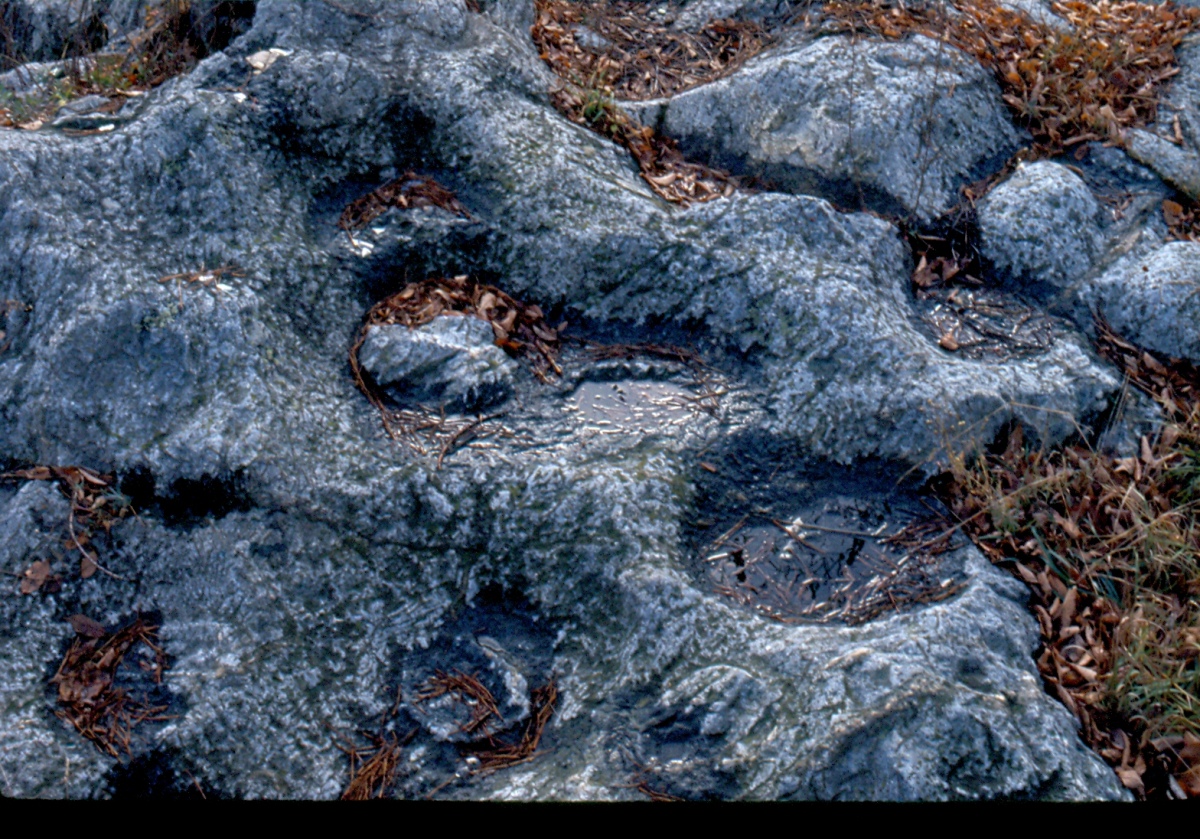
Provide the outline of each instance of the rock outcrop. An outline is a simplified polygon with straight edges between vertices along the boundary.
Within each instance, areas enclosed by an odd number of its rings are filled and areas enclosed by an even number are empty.
[[[750,482],[727,477],[752,462],[781,510],[884,482],[888,504],[913,495],[904,473],[932,471],[948,451],[986,442],[1015,418],[1050,443],[1101,417],[1120,387],[1120,374],[1096,358],[1080,325],[1059,318],[1043,351],[990,358],[952,353],[922,321],[910,287],[913,257],[897,225],[872,213],[839,211],[826,198],[854,194],[929,220],[1018,143],[990,77],[965,57],[920,38],[896,45],[831,38],[771,55],[664,105],[662,124],[699,157],[744,160],[787,187],[681,208],[655,197],[623,149],[558,115],[549,100],[554,83],[529,38],[530,3],[499,0],[474,13],[458,0],[261,1],[250,30],[185,76],[165,83],[104,134],[0,130],[0,301],[20,301],[0,318],[0,463],[77,464],[110,473],[141,514],[95,537],[105,572],[80,580],[61,545],[70,507],[49,482],[0,483],[0,568],[15,576],[44,558],[63,576],[60,592],[0,589],[0,794],[80,798],[119,792],[131,773],[57,719],[45,687],[74,631],[64,619],[79,612],[112,627],[140,612],[161,621],[172,719],[141,726],[133,750],[173,792],[195,782],[214,796],[333,798],[344,788],[346,763],[329,731],[368,727],[393,708],[420,733],[406,749],[396,794],[422,796],[458,774],[443,795],[513,799],[637,797],[630,780],[645,768],[655,789],[687,797],[839,799],[1122,798],[1112,772],[1079,741],[1071,714],[1043,690],[1031,657],[1038,635],[1019,586],[966,545],[928,559],[929,598],[860,623],[784,623],[713,587],[702,573],[710,538],[754,513]],[[571,346],[550,385],[466,335],[512,396],[478,436],[396,445],[351,377],[346,356],[371,305],[414,279],[470,273],[572,321],[580,337],[611,343],[688,344],[708,365],[668,351],[647,360]],[[542,742],[554,753],[494,774],[473,774],[457,750],[463,710],[445,701],[421,717],[421,680],[457,669],[477,672],[499,699],[507,735],[528,721],[532,691],[554,676],[560,695]],[[347,203],[413,169],[454,190],[470,218],[433,208],[390,209],[350,236],[336,226]],[[1183,313],[1169,324],[1153,299],[1171,284],[1148,293],[1133,330],[1190,352]],[[600,419],[580,407],[613,386],[657,408],[631,410],[618,398]],[[468,373],[440,370],[437,381],[470,392]],[[1159,261],[1185,267],[1187,247],[1170,245]],[[816,108],[834,94],[859,116]],[[217,285],[185,279],[232,266]],[[807,158],[801,135],[833,145]],[[246,58],[274,48],[275,61],[257,69]],[[875,110],[859,106],[885,88],[894,94]]]
[[[642,121],[677,139],[688,154],[740,174],[754,175],[786,191],[821,195],[847,207],[862,206],[928,223],[959,202],[958,188],[995,170],[1019,147],[1019,136],[1010,121],[995,80],[977,62],[949,45],[919,35],[897,43],[836,36],[764,54],[733,75],[665,100],[626,106]]]

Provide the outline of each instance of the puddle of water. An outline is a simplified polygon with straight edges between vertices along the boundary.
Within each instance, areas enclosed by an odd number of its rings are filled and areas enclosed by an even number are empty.
[[[709,588],[773,618],[785,621],[832,620],[859,623],[905,606],[943,599],[959,589],[959,562],[943,552],[947,544],[928,545],[946,529],[912,487],[901,487],[891,477],[876,469],[849,470],[831,466],[805,467],[792,453],[774,450],[768,441],[747,439],[702,456],[697,473],[697,519],[692,543],[695,573]]]
[[[739,523],[709,545],[701,559],[705,576],[716,589],[776,617],[821,617],[845,604],[853,593],[902,573],[910,560],[904,547],[883,541],[914,519],[915,512],[839,495],[818,505],[804,505],[785,517],[756,514]]]
[[[594,382],[581,383],[569,399],[570,408],[579,414],[585,426],[602,433],[628,433],[632,431],[653,432],[666,426],[679,425],[693,418],[695,396],[686,388],[673,383],[657,381],[614,381]]]

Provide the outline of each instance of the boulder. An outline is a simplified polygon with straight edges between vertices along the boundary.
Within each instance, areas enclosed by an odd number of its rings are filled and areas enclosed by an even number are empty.
[[[474,411],[501,402],[511,394],[516,365],[493,341],[493,330],[489,323],[476,317],[440,316],[429,323],[413,329],[400,325],[370,327],[359,351],[359,361],[376,383],[406,404],[442,405],[450,410]]]
[[[919,35],[897,43],[837,36],[765,52],[731,76],[660,101],[624,104],[633,115],[678,140],[688,155],[736,173],[760,177],[786,191],[819,195],[851,208],[861,206],[927,223],[951,208],[958,201],[960,187],[996,170],[1019,147],[1019,135],[1012,125],[995,80],[977,62],[950,46]]]
[[[1125,145],[1131,157],[1153,170],[1166,182],[1194,200],[1200,200],[1200,41],[1192,36],[1175,52],[1179,71],[1165,90],[1159,110],[1159,123],[1144,129],[1132,129],[1126,132]],[[1177,126],[1183,145],[1175,144]]]
[[[1170,242],[1147,253],[1139,252],[1119,260],[1080,291],[1080,297],[1089,306],[1104,317],[1118,334],[1140,345],[1172,357],[1183,358],[1200,363],[1200,242]]]
[[[993,265],[999,277],[1022,286],[1046,286],[1057,289],[1068,286],[1088,271],[1101,252],[1100,206],[1083,179],[1061,164],[1042,161],[1031,164],[1022,164],[1013,175],[991,190],[977,208],[982,253]]]

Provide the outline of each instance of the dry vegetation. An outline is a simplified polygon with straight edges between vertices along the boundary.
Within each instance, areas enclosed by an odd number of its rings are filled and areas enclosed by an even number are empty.
[[[1195,202],[1180,196],[1178,201],[1174,200],[1165,200],[1162,205],[1164,220],[1168,227],[1168,240],[1174,240],[1200,242],[1200,206]]]
[[[83,32],[70,40],[75,48],[62,76],[44,85],[32,95],[13,96],[0,91],[0,128],[38,129],[51,119],[63,104],[83,96],[97,94],[113,100],[104,108],[114,113],[131,97],[141,95],[171,78],[189,71],[210,52],[211,45],[206,43],[197,31],[190,0],[168,0],[147,9],[144,28],[129,35],[130,46],[124,54],[101,54],[84,56],[90,43]],[[6,54],[12,53],[11,43],[7,45]]]
[[[423,207],[437,207],[464,218],[471,218],[470,214],[453,193],[431,178],[408,171],[399,178],[384,185],[349,204],[344,210],[338,221],[338,227],[348,233],[364,228],[390,208],[409,209]]]
[[[99,622],[78,614],[70,619],[77,633],[51,682],[57,686],[57,696],[60,709],[56,714],[108,755],[132,754],[131,738],[135,727],[144,722],[166,720],[167,705],[154,705],[145,698],[136,698],[117,684],[118,671],[130,651],[141,643],[151,652],[150,660],[140,662],[141,669],[149,672],[155,685],[160,684],[166,665],[165,654],[157,642],[157,628],[139,618],[130,625],[111,634]]]
[[[1013,431],[1003,452],[955,462],[946,491],[947,501],[965,531],[993,561],[1009,568],[1031,586],[1044,645],[1037,662],[1048,687],[1079,718],[1085,740],[1114,766],[1124,785],[1141,795],[1200,796],[1200,448],[1200,371],[1184,361],[1160,358],[1122,340],[1100,324],[1100,350],[1123,369],[1131,383],[1159,402],[1170,421],[1154,439],[1142,438],[1138,455],[1117,459],[1079,444],[1048,452],[1025,445],[1019,427]]]
[[[833,30],[869,33],[894,40],[917,33],[947,42],[972,55],[995,74],[1018,123],[1028,128],[1034,137],[1036,155],[1051,155],[1092,139],[1120,143],[1123,129],[1151,124],[1157,119],[1157,93],[1161,84],[1176,74],[1175,51],[1186,35],[1200,27],[1200,9],[1150,3],[1070,0],[1050,3],[1052,10],[1072,26],[1064,31],[988,0],[904,3],[887,0],[830,0],[823,8]]]
[[[710,21],[697,32],[676,31],[647,17],[642,3],[606,0],[573,3],[566,0],[536,0],[537,20],[531,32],[544,60],[562,80],[562,87],[552,92],[552,101],[563,115],[627,148],[638,164],[644,180],[658,196],[674,203],[686,204],[732,195],[737,182],[724,172],[686,161],[673,141],[634,121],[616,105],[616,99],[644,99],[670,95],[729,73],[772,41],[768,32],[758,24],[730,21]],[[591,47],[579,43],[583,26],[605,41],[607,46]]]
[[[32,468],[0,474],[0,480],[55,481],[70,504],[63,547],[79,556],[79,576],[86,580],[99,571],[115,577],[113,573],[100,564],[98,555],[92,543],[98,532],[110,533],[115,524],[135,513],[130,500],[117,489],[113,476],[100,474],[84,467],[37,466]],[[62,578],[54,574],[48,560],[37,560],[24,572],[20,589],[22,594],[32,594],[46,587],[47,591],[56,590]]]

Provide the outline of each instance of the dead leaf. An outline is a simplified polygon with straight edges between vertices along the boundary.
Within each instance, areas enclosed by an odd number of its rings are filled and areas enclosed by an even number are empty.
[[[105,637],[108,633],[107,629],[99,622],[82,614],[76,614],[67,618],[67,622],[71,624],[77,634],[82,636],[96,639]]]
[[[1144,794],[1145,789],[1141,774],[1131,768],[1118,768],[1116,772],[1121,783],[1128,789],[1140,794]]]
[[[20,586],[20,594],[27,595],[37,592],[45,583],[50,576],[51,569],[49,563],[42,559],[33,563],[24,573]]]

